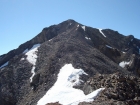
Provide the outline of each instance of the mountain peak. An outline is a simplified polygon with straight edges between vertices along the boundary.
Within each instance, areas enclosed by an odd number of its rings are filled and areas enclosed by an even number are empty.
[[[48,105],[52,104],[76,105],[80,104],[85,105],[92,103],[93,105],[116,104],[120,103],[126,105],[126,103],[130,103],[139,104],[140,90],[140,41],[132,36],[125,36],[116,31],[109,29],[103,29],[105,30],[85,26],[71,19],[70,19],[56,25],[53,25],[49,27],[43,29],[40,33],[30,40],[22,44],[16,49],[11,51],[4,55],[0,56],[0,101],[2,105]]]
[[[69,19],[65,21],[72,22],[76,22],[76,21],[72,19]]]

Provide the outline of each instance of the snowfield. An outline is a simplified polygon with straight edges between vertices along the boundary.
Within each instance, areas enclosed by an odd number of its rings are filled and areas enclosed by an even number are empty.
[[[57,79],[56,83],[47,92],[37,103],[37,105],[44,105],[48,103],[51,103],[58,102],[63,105],[78,105],[80,101],[81,102],[84,102],[82,101],[89,102],[94,101],[94,98],[103,90],[105,89],[103,88],[101,88],[87,95],[84,94],[82,90],[73,88],[73,86],[79,85],[83,81],[79,79],[80,75],[89,75],[87,74],[81,69],[76,69],[71,65],[73,64],[67,64],[65,65],[61,68],[59,73]]]
[[[30,82],[32,82],[32,80],[35,74],[35,70],[34,72],[36,63],[37,55],[38,47],[40,47],[40,44],[35,44],[30,50],[26,49],[23,53],[24,55],[24,52],[26,56],[27,54],[27,58],[26,58],[28,61],[29,62],[32,64],[33,64],[32,71],[31,69],[32,76],[30,78]],[[24,58],[21,58],[21,60],[24,60]]]
[[[128,66],[131,62],[132,61],[127,62],[125,61],[123,61],[119,63],[119,67],[120,65],[123,69],[127,64]]]
[[[37,51],[39,50],[37,50],[40,45],[41,44],[36,44],[24,55],[27,55],[27,58],[26,58],[31,64],[35,65],[37,57]]]

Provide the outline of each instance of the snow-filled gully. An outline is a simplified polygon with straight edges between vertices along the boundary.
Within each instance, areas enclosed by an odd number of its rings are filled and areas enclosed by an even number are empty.
[[[94,98],[103,90],[105,89],[103,88],[98,89],[87,95],[86,96],[82,90],[73,88],[73,86],[79,85],[82,81],[83,82],[80,78],[79,79],[80,75],[89,75],[87,74],[81,69],[76,69],[71,65],[73,64],[67,64],[65,65],[61,68],[57,78],[57,81],[56,82],[47,92],[37,103],[37,105],[46,105],[48,103],[53,103],[58,102],[63,105],[78,105],[80,101],[81,102],[89,102],[94,101]]]
[[[102,31],[102,29],[99,29],[99,31],[105,38],[106,36]]]
[[[28,56],[27,57],[26,60],[27,58],[28,62],[30,62],[33,66],[31,70],[32,76],[30,78],[30,82],[32,82],[32,80],[35,74],[35,70],[34,72],[36,63],[37,55],[38,47],[40,47],[40,44],[36,44],[29,50],[27,49],[22,53]],[[21,58],[22,61],[24,58]]]

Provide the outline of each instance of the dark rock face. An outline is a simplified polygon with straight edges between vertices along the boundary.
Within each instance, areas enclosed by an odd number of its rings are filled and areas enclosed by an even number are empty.
[[[58,103],[60,102],[55,102],[57,103],[49,103],[45,105],[62,105]]]
[[[78,23],[73,20],[68,20],[56,25],[54,25],[43,29],[41,33],[40,33],[32,39],[21,45],[17,49],[13,50],[6,54],[0,56],[0,66],[9,61],[8,65],[6,67],[0,68],[0,105],[36,105],[38,101],[53,85],[57,79],[57,75],[60,69],[66,64],[70,63],[76,68],[81,68],[89,75],[83,75],[80,77],[83,81],[83,83],[79,85],[74,87],[83,90],[84,94],[88,94],[101,87],[105,87],[105,89],[93,102],[87,103],[83,102],[79,104],[81,105],[133,105],[131,104],[140,105],[140,52],[140,40],[135,38],[131,35],[125,36],[115,31],[108,29],[102,30],[103,34],[97,29],[85,26],[85,31],[82,27],[83,25]],[[41,45],[38,49],[36,62],[35,69],[35,74],[31,83],[30,78],[32,75],[31,71],[34,65],[28,62],[27,57],[23,52],[27,49],[31,49],[34,45],[40,43]],[[120,67],[119,63],[123,61],[131,63],[125,65],[124,68]],[[59,102],[46,104],[49,105],[60,105]]]

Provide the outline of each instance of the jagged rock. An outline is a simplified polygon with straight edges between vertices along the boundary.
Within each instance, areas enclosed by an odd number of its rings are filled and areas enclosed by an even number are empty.
[[[88,84],[90,85],[93,90],[95,90],[102,86],[107,88],[102,92],[101,96],[100,96],[96,99],[97,101],[93,101],[92,105],[97,104],[97,103],[99,99],[100,104],[98,105],[102,105],[106,103],[107,105],[111,105],[110,101],[106,102],[104,101],[109,100],[113,100],[112,104],[114,103],[115,105],[118,104],[114,101],[120,102],[118,103],[122,102],[125,105],[128,103],[128,105],[131,105],[131,103],[139,104],[139,98],[137,97],[140,97],[140,86],[139,81],[140,79],[134,76],[129,75],[125,75],[118,73],[113,73],[115,74],[107,75],[103,75],[102,78],[103,76],[102,80],[98,79],[100,78],[100,75],[95,75]]]
[[[63,105],[58,102],[55,103],[49,103],[45,105]]]

